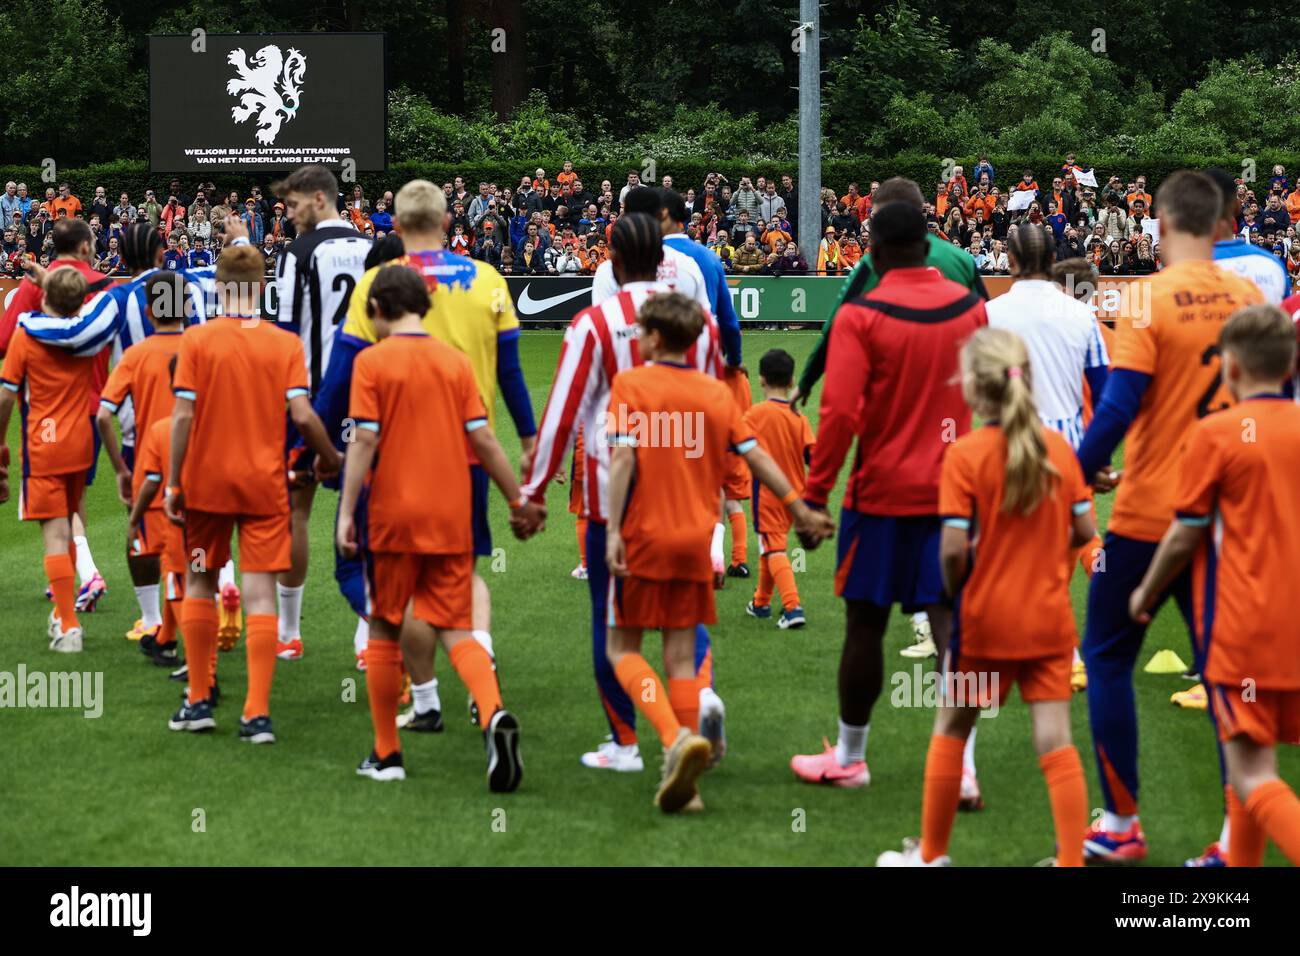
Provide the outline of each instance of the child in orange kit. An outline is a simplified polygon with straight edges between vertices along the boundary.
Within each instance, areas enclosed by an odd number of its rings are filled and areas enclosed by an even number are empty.
[[[789,401],[795,366],[794,359],[783,349],[771,349],[761,357],[759,371],[765,401],[752,407],[744,414],[743,421],[773,458],[792,487],[801,494],[805,485],[806,467],[815,439],[807,419],[796,411]],[[754,596],[745,609],[748,615],[759,618],[771,618],[771,604],[774,588],[780,592],[783,609],[776,623],[783,629],[804,627],[806,620],[800,602],[793,570],[786,552],[791,518],[772,492],[759,488],[756,481],[752,493],[754,527],[760,543],[760,576]]]
[[[654,802],[665,813],[703,809],[695,783],[713,758],[710,742],[697,733],[700,685],[694,662],[696,625],[716,623],[710,544],[729,451],[743,456],[756,479],[774,492],[791,512],[801,534],[816,542],[833,534],[834,524],[827,514],[810,511],[743,423],[741,413],[727,385],[688,366],[685,355],[701,334],[705,318],[698,305],[677,292],[650,295],[638,314],[640,352],[651,364],[620,371],[612,380],[605,439],[611,444],[607,561],[611,572],[607,655],[620,684],[659,733],[665,751],[663,777]],[[667,691],[640,651],[645,629],[662,630]]]
[[[1035,410],[1027,349],[1020,338],[1007,330],[984,328],[975,333],[961,352],[962,389],[968,405],[986,424],[950,445],[944,457],[940,487],[940,512],[943,518],[940,558],[946,591],[956,599],[952,636],[944,661],[945,688],[926,759],[921,840],[904,840],[904,850],[881,853],[877,866],[948,866],[948,844],[958,808],[964,743],[983,707],[1000,707],[1016,682],[1030,710],[1034,744],[1047,785],[1056,834],[1058,866],[1082,866],[1088,810],[1084,771],[1070,734],[1071,662],[1077,635],[1068,588],[1071,566],[1066,557],[1094,535],[1090,501],[1074,452],[1066,438],[1042,425]]]
[[[71,519],[78,509],[93,456],[93,440],[90,420],[85,413],[86,394],[92,383],[95,357],[82,358],[38,342],[20,325],[12,337],[0,375],[0,504],[8,500],[10,455],[4,439],[15,402],[22,401],[22,470],[19,503],[19,520],[40,521],[44,543],[44,566],[55,606],[47,623],[51,650],[70,653],[82,651],[83,633],[76,612],[75,571]],[[41,281],[44,314],[60,317],[77,316],[87,292],[87,282],[75,268],[48,271]]]
[[[1228,866],[1260,866],[1267,838],[1273,840],[1292,864],[1300,865],[1300,799],[1277,773],[1276,745],[1300,743],[1300,620],[1285,599],[1300,558],[1300,408],[1282,393],[1295,364],[1296,338],[1291,318],[1275,306],[1260,304],[1238,310],[1226,323],[1219,337],[1223,380],[1237,404],[1203,418],[1193,430],[1183,462],[1174,519],[1156,551],[1148,572],[1130,599],[1130,615],[1141,624],[1149,623],[1156,596],[1193,559],[1193,594],[1198,632],[1196,638],[1208,692],[1210,716],[1216,725],[1226,767],[1229,826]]]
[[[518,721],[503,705],[492,657],[471,634],[474,551],[469,456],[471,450],[510,503],[513,521],[544,509],[523,499],[510,465],[491,430],[470,362],[462,352],[430,335],[421,323],[428,306],[428,288],[416,270],[399,265],[381,269],[367,291],[366,312],[374,322],[379,343],[359,353],[354,366],[348,414],[358,424],[342,491],[336,531],[338,548],[349,559],[364,548],[370,607],[370,634],[366,652],[366,680],[374,732],[374,748],[356,769],[359,775],[382,781],[406,779],[396,722],[401,690],[402,632],[431,628],[471,695],[486,742],[488,787],[495,792],[515,791],[522,777]],[[358,528],[355,515],[363,484],[370,481],[364,527]],[[436,479],[437,495],[428,494],[429,482]],[[413,621],[402,624],[409,605]]]

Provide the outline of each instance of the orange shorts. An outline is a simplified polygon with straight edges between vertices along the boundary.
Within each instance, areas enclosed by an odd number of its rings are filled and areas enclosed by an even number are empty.
[[[1210,701],[1220,738],[1224,742],[1241,735],[1262,746],[1271,746],[1279,743],[1300,744],[1300,691],[1291,691],[1256,689],[1251,692],[1252,700],[1245,700],[1242,687],[1227,684],[1210,684]]]
[[[150,508],[144,513],[139,535],[129,543],[129,553],[133,556],[161,556],[164,550],[166,534],[166,529],[170,522],[161,508]]]
[[[974,657],[962,654],[957,664],[950,668],[947,680],[953,692],[958,695],[957,703],[966,706],[1001,706],[1006,700],[1014,683],[1019,685],[1022,700],[1026,702],[1070,700],[1072,696],[1070,681],[1073,657],[1072,650],[1044,657],[1018,660]]]
[[[737,454],[728,454],[723,486],[725,497],[729,500],[749,500],[752,493],[752,476],[747,464],[743,457]]]
[[[69,518],[78,510],[86,483],[86,469],[77,472],[50,476],[28,476],[22,480],[19,502],[20,520],[40,521],[58,518]]]
[[[442,630],[472,630],[472,580],[474,564],[474,553],[445,554],[376,553],[367,554],[366,566],[371,614],[393,625],[400,625],[408,605],[413,603],[413,617]]]
[[[240,572],[264,573],[286,571],[291,567],[290,550],[291,538],[289,513],[266,515],[246,515],[205,512],[187,508],[185,513],[184,548],[187,556],[192,556],[195,566],[213,570],[221,568],[231,557],[231,537],[237,527],[239,539]]]
[[[711,625],[717,622],[713,583],[687,580],[653,580],[633,577],[619,578],[611,576],[608,606],[608,625],[613,626],[644,629],[693,628],[699,624]]]

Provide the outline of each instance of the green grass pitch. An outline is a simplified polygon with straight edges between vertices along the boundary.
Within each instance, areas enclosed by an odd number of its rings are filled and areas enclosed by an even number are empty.
[[[568,577],[578,557],[566,486],[551,486],[549,528],[533,541],[518,543],[507,531],[504,506],[494,489],[492,511],[498,570],[483,567],[494,598],[493,628],[507,705],[521,717],[525,778],[516,795],[492,795],[485,789],[482,739],[466,717],[465,694],[444,656],[438,656],[446,733],[403,736],[409,781],[385,786],[353,775],[372,742],[363,680],[352,664],[353,619],[332,578],[333,492],[319,494],[312,524],[312,562],[304,610],[305,659],[278,665],[272,701],[278,744],[254,749],[235,739],[245,671],[242,647],[219,660],[224,698],[215,734],[199,736],[168,732],[165,720],[177,704],[180,688],[122,637],[138,615],[123,555],[126,518],[102,459],[100,479],[89,492],[90,542],[111,590],[97,613],[85,616],[86,652],[76,657],[47,651],[39,528],[17,523],[14,502],[0,510],[0,671],[77,669],[103,672],[104,713],[96,720],[68,710],[0,710],[0,865],[488,864],[710,865],[715,864],[864,865],[919,829],[923,762],[933,714],[890,705],[888,684],[874,715],[869,750],[871,788],[850,792],[803,785],[788,770],[790,755],[816,748],[836,731],[835,677],[845,617],[832,592],[833,542],[810,554],[798,579],[810,626],[787,633],[743,613],[753,585],[730,580],[719,598],[719,624],[713,629],[717,687],[728,706],[729,756],[701,785],[708,812],[696,817],[665,818],[650,806],[660,763],[652,735],[645,737],[646,773],[622,775],[587,770],[577,759],[607,732],[592,678],[587,586]],[[1180,677],[1138,674],[1144,823],[1151,846],[1149,864],[1176,865],[1218,836],[1222,797],[1212,733],[1204,713],[1177,710],[1167,697],[1187,685]],[[1053,837],[1046,793],[1031,746],[1026,709],[1016,694],[996,719],[979,721],[977,757],[987,808],[957,821],[950,852],[958,865],[1029,865],[1052,854]],[[523,339],[524,370],[539,413],[545,399],[561,341],[558,332],[529,332]],[[758,398],[757,359],[768,347],[783,346],[801,362],[815,343],[811,333],[753,331],[744,338]],[[1172,606],[1155,621],[1141,659],[1167,647],[1188,658],[1188,639]],[[1100,805],[1083,696],[1075,696],[1073,729],[1087,769],[1091,804]],[[886,644],[887,675],[914,666],[896,652],[911,639],[908,622],[895,612]],[[1283,776],[1300,781],[1300,757],[1283,754]],[[502,441],[513,460],[518,449],[501,406]],[[1086,583],[1081,573],[1074,579],[1075,606],[1081,616]],[[657,640],[649,638],[647,656],[658,666]],[[16,415],[8,443],[17,448]]]

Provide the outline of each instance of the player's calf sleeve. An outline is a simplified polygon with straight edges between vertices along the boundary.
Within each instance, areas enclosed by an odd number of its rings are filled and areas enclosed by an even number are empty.
[[[578,544],[581,565],[585,567],[587,563],[586,541],[588,520],[579,516],[576,523],[576,533]]]
[[[663,747],[668,748],[675,740],[681,725],[674,712],[669,699],[658,677],[645,659],[639,654],[631,653],[623,656],[615,666],[615,672],[622,688],[635,705],[651,722],[659,734]]]
[[[182,602],[180,622],[185,641],[191,702],[208,699],[214,675],[213,663],[218,625],[218,612],[215,604],[209,599],[185,597]]]
[[[278,635],[276,614],[250,614],[247,618],[246,652],[248,673],[248,684],[243,713],[244,718],[249,719],[259,716],[269,715],[269,700],[275,668]]]
[[[301,612],[305,585],[293,587],[276,584],[279,614],[278,619],[278,634],[279,638],[287,641],[301,636]]]
[[[780,593],[784,610],[791,610],[799,606],[799,598],[793,570],[788,557],[783,551],[770,555],[771,572],[776,588]]]
[[[761,555],[759,563],[759,569],[758,582],[753,599],[754,606],[765,606],[770,604],[775,584],[771,569],[771,555]]]
[[[1227,846],[1227,859],[1230,867],[1259,867],[1262,863],[1267,841],[1267,835],[1254,817],[1247,809],[1231,786],[1226,786],[1225,791],[1227,806],[1229,838]]]
[[[74,563],[70,556],[62,554],[44,556],[44,568],[54,600],[56,614],[64,632],[80,626],[75,609],[76,592],[74,577]]]
[[[402,684],[402,656],[398,641],[370,639],[366,649],[366,682],[375,740],[375,753],[382,759],[399,750],[400,746],[396,723]]]
[[[99,573],[89,546],[87,538],[83,536],[74,536],[70,552],[74,556],[76,571],[83,585]]]
[[[1056,865],[1063,867],[1081,867],[1083,863],[1083,845],[1088,825],[1087,791],[1083,767],[1077,749],[1072,745],[1059,748],[1041,756],[1039,763],[1047,785],[1057,844]]]
[[[1276,779],[1255,788],[1245,803],[1248,812],[1293,865],[1300,865],[1300,799],[1283,780]],[[1230,844],[1236,844],[1237,836],[1234,831]]]
[[[693,733],[697,733],[699,728],[699,699],[700,685],[697,678],[669,678],[668,685],[670,706],[679,724],[688,728]]]
[[[731,564],[745,563],[747,559],[747,528],[745,514],[743,510],[731,512],[728,516],[732,537]]]
[[[936,734],[931,737],[925,765],[922,816],[921,856],[924,861],[929,862],[947,853],[952,829],[957,812],[960,795],[961,767],[964,739]]]
[[[162,613],[162,623],[156,641],[159,646],[168,646],[175,643],[182,601],[178,600],[169,600],[164,602]]]
[[[477,705],[481,729],[486,729],[491,718],[503,705],[496,675],[493,669],[490,655],[478,641],[472,638],[461,641],[451,648],[449,655],[451,663]]]

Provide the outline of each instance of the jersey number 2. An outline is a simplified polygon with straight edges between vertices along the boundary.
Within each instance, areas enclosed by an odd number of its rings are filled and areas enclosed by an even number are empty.
[[[1197,418],[1203,418],[1212,413],[1228,407],[1228,403],[1221,403],[1212,407],[1211,402],[1221,386],[1222,382],[1221,364],[1215,371],[1215,376],[1207,389],[1203,394],[1197,404]],[[1216,344],[1208,347],[1201,356],[1201,364],[1205,366],[1220,358],[1220,347]]]

